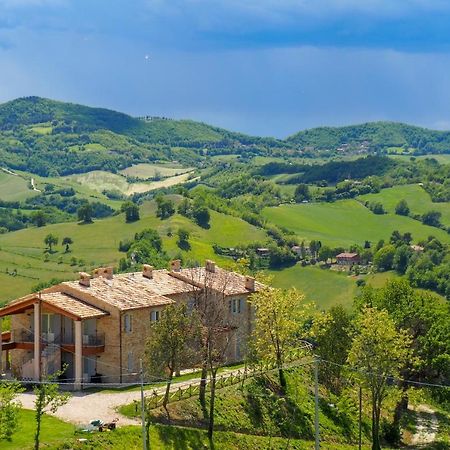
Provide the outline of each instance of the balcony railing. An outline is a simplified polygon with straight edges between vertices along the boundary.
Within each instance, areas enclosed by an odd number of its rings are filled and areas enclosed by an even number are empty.
[[[46,344],[69,345],[75,345],[75,336],[69,336],[61,335],[54,333],[41,333],[41,343]],[[82,334],[82,343],[83,347],[88,346],[88,347],[105,346],[105,337],[104,333],[98,333],[94,334]],[[12,341],[23,343],[34,343],[34,333],[29,330],[16,331],[18,330],[12,332]]]

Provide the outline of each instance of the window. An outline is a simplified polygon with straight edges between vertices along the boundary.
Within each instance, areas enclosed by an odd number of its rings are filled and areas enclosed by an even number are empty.
[[[133,372],[134,366],[133,354],[132,352],[128,352],[127,357],[127,368],[128,372]]]
[[[151,311],[150,316],[150,320],[153,322],[155,322],[159,320],[160,318],[160,311],[159,311],[155,310],[157,311]]]
[[[244,311],[244,299],[240,298],[236,299],[233,299],[229,301],[229,312],[233,314],[239,314]]]
[[[187,314],[191,314],[193,311],[196,305],[196,304],[195,300],[189,300],[187,303]]]
[[[131,333],[132,329],[132,318],[130,314],[125,314],[124,319],[124,329],[125,333]]]

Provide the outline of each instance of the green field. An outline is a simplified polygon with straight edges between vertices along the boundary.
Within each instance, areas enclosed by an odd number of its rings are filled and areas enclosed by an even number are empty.
[[[388,155],[391,157],[400,160],[405,160],[409,161],[412,156],[418,159],[434,158],[435,159],[441,164],[449,164],[450,162],[450,154],[429,154],[427,155],[417,155],[419,156],[411,155]]]
[[[353,244],[364,244],[365,239],[375,243],[381,239],[388,240],[393,230],[398,230],[403,233],[411,232],[415,242],[433,235],[444,242],[450,242],[450,236],[443,230],[423,225],[419,222],[408,217],[399,216],[394,214],[376,215],[355,200],[346,200],[333,203],[313,203],[297,205],[284,205],[264,209],[262,214],[268,221],[291,230],[302,240],[320,239],[323,244],[348,247]]]
[[[75,429],[74,425],[62,421],[52,416],[44,415],[41,426],[41,448],[52,448],[59,447],[74,436]],[[33,447],[35,427],[34,411],[22,409],[19,416],[19,429],[12,437],[12,441],[0,441],[0,448],[3,450],[31,450]]]
[[[181,253],[176,243],[176,231],[181,227],[188,229],[191,234],[190,243],[192,248],[187,252],[182,252],[184,259],[203,263],[205,259],[212,258],[223,264],[230,264],[232,260],[215,255],[212,246],[213,242],[223,246],[235,246],[242,242],[265,239],[265,233],[240,219],[211,211],[211,226],[208,230],[201,228],[183,216],[175,215],[166,220],[161,220],[155,216],[155,202],[147,202],[141,208],[141,220],[126,225],[123,214],[100,220],[88,225],[80,225],[76,223],[63,223],[50,225],[40,228],[31,228],[0,235],[0,302],[28,293],[32,287],[41,281],[46,281],[52,278],[66,279],[75,277],[77,272],[84,269],[88,270],[103,265],[117,265],[119,260],[124,254],[118,251],[119,241],[133,238],[135,233],[145,228],[155,228],[164,239],[164,247],[171,257]],[[49,262],[44,262],[44,237],[51,232],[59,237],[60,242],[67,235],[75,241],[69,254],[62,253],[62,245],[57,246],[58,252],[50,256]],[[71,266],[71,257],[83,260],[81,265]],[[7,269],[10,274],[17,268],[17,276],[7,275]],[[166,236],[170,228],[174,235],[170,237]]]
[[[20,201],[24,200],[29,197],[36,195],[36,192],[30,189],[28,185],[28,181],[21,176],[9,174],[2,170],[0,170],[0,200],[9,201]]]
[[[304,267],[298,264],[294,266],[280,271],[270,271],[274,278],[273,283],[275,287],[286,288],[295,287],[304,294],[307,302],[313,301],[319,309],[327,309],[332,306],[339,304],[350,307],[358,290],[355,277],[351,277],[346,274],[310,266]]]
[[[369,194],[358,197],[361,201],[381,202],[386,210],[390,213],[395,213],[395,205],[402,199],[406,200],[412,214],[422,214],[431,210],[436,210],[442,213],[441,222],[446,225],[450,225],[450,203],[433,203],[429,194],[419,185],[403,185],[381,190],[378,194]]]
[[[138,164],[127,168],[121,171],[123,175],[127,176],[127,175],[143,179],[147,179],[158,175],[162,177],[170,177],[182,174],[193,170],[193,168],[186,168],[179,165],[173,164],[146,164]]]

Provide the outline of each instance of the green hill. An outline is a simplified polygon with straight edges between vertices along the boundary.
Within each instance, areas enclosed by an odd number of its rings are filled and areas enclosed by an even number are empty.
[[[401,123],[387,122],[373,122],[341,127],[320,127],[301,131],[289,137],[286,141],[300,147],[306,147],[310,146],[320,150],[331,150],[345,145],[358,146],[371,150],[387,150],[391,148],[398,150],[405,150],[412,149],[424,153],[450,153],[450,131],[437,131]]]
[[[271,222],[293,231],[299,238],[308,240],[315,239],[321,240],[324,245],[348,247],[353,244],[363,245],[366,240],[376,243],[381,239],[388,241],[392,231],[397,230],[403,233],[410,231],[415,242],[433,235],[443,242],[450,242],[450,236],[443,230],[425,225],[411,218],[392,214],[376,215],[356,200],[344,200],[333,203],[313,203],[297,205],[285,205],[263,209],[263,216]]]

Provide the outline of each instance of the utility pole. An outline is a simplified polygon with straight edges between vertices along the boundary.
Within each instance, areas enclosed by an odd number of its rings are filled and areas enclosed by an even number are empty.
[[[144,381],[143,366],[143,362],[141,357],[140,362],[140,366],[141,388],[141,412],[142,430],[142,434],[143,450],[147,450],[146,434],[145,419],[145,408],[144,387]]]
[[[315,450],[320,450],[320,438],[319,417],[319,412],[318,379],[319,358],[316,356],[314,363],[315,381]]]
[[[358,445],[359,450],[363,449],[362,448],[362,388],[360,385],[359,390],[359,447]]]

